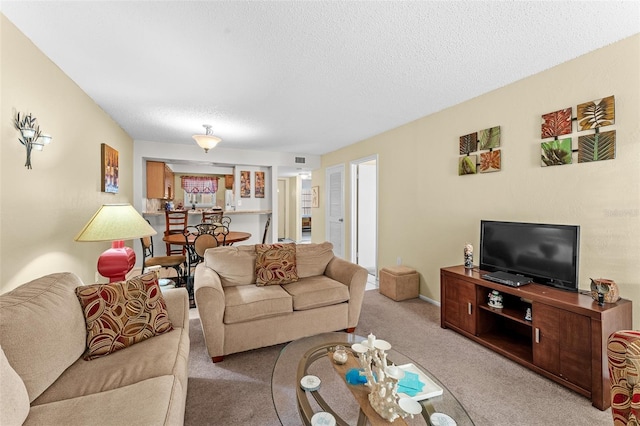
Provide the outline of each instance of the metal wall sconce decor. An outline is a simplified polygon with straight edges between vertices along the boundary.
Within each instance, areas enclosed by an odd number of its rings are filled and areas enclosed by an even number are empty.
[[[37,119],[30,114],[31,113],[22,115],[18,111],[15,117],[14,124],[15,128],[20,132],[19,142],[26,148],[26,158],[25,167],[32,170],[31,161],[31,154],[32,150],[42,151],[45,145],[47,145],[51,142],[52,138],[50,135],[42,134],[37,123]]]

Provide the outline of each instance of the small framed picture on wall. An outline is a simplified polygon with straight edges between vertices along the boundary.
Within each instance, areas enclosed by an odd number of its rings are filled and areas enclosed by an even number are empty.
[[[255,174],[255,197],[258,198],[265,198],[265,172],[261,171],[256,171]]]
[[[101,145],[101,191],[109,193],[118,193],[119,182],[118,181],[119,176],[118,151],[103,142]]]
[[[318,208],[319,206],[319,186],[313,186],[311,189],[311,207],[314,208]]]
[[[251,175],[249,171],[241,171],[240,174],[240,180],[241,188],[240,194],[241,198],[250,198],[251,196]]]

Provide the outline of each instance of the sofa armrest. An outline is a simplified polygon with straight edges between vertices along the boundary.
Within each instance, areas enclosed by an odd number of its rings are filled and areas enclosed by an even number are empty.
[[[349,305],[349,309],[348,328],[354,328],[357,326],[361,310],[368,274],[367,270],[361,266],[335,256],[328,264],[325,270],[325,275],[349,287],[350,296]]]
[[[165,300],[167,307],[168,316],[174,328],[184,328],[188,331],[189,321],[189,300],[188,293],[185,288],[171,288],[169,289],[163,290],[163,297]]]
[[[194,291],[195,299],[203,331],[204,339],[208,352],[211,358],[218,358],[224,356],[224,325],[223,321],[225,309],[225,297],[219,274],[201,262],[195,269],[194,280]]]

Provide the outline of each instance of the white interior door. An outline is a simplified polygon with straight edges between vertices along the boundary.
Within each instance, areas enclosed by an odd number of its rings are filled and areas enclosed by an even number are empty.
[[[326,228],[326,240],[331,242],[334,246],[333,250],[335,255],[344,259],[344,164],[326,169],[326,210],[327,225]]]
[[[372,276],[377,276],[377,160],[373,158],[360,160],[352,163],[352,175],[354,180],[352,184],[352,202],[353,210],[352,228],[355,233],[352,237],[352,255],[353,261],[366,269]]]
[[[288,222],[287,218],[286,203],[286,198],[287,194],[286,189],[286,180],[282,179],[278,179],[278,217],[277,238],[282,239],[286,238],[286,229]]]

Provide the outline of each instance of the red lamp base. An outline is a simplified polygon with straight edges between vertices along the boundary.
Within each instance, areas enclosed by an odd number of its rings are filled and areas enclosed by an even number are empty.
[[[131,248],[124,245],[124,240],[112,241],[112,247],[101,254],[98,260],[97,268],[99,273],[103,276],[109,278],[109,282],[124,281],[127,273],[132,270],[135,264],[136,258],[135,252]]]

